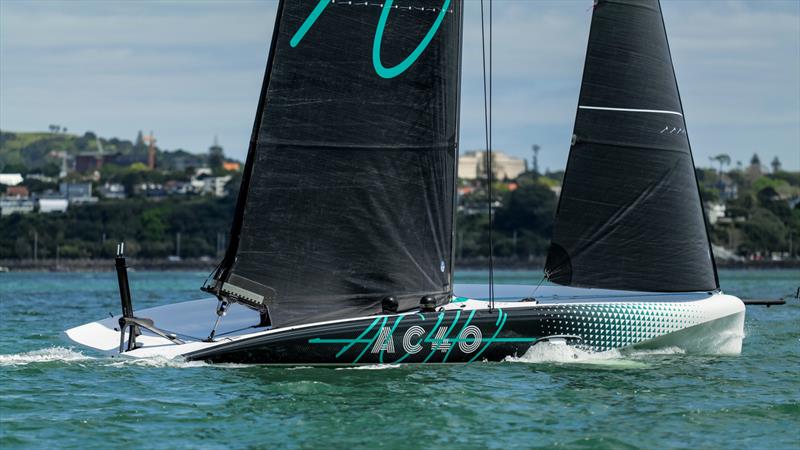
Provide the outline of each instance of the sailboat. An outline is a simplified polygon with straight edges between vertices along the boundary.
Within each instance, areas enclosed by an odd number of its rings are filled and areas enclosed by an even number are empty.
[[[455,187],[458,149],[463,1],[455,0],[361,2],[281,0],[227,252],[203,290],[212,298],[133,311],[123,247],[116,258],[123,314],[66,330],[67,337],[90,348],[131,357],[174,357],[218,363],[349,365],[353,364],[466,363],[518,356],[543,343],[570,345],[597,352],[621,348],[676,346],[688,351],[738,354],[741,350],[745,306],[739,299],[721,292],[696,179],[685,122],[658,0],[600,0],[595,3],[571,147],[545,270],[549,284],[540,287],[497,285],[490,301],[487,286],[453,284]]]

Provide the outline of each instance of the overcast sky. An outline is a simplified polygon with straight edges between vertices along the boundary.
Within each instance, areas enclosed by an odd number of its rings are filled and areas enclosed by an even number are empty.
[[[0,129],[14,131],[46,130],[49,124],[59,124],[78,134],[90,130],[104,137],[134,138],[138,130],[153,131],[161,148],[205,152],[216,134],[228,154],[243,160],[260,89],[277,2],[236,0],[187,2],[73,0],[56,2],[42,1],[0,0]],[[710,156],[725,152],[746,165],[755,151],[766,164],[778,155],[787,170],[800,170],[800,0],[725,1],[661,0],[696,164],[708,166]],[[574,118],[591,13],[592,0],[495,0],[495,149],[530,159],[532,143],[541,144],[540,167],[561,170],[565,164]],[[462,113],[462,151],[483,147],[483,107],[480,67],[480,13],[477,0],[466,0]]]

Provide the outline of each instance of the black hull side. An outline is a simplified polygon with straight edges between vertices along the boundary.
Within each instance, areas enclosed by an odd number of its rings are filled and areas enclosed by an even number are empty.
[[[567,337],[567,343],[592,351],[603,351],[637,344],[705,322],[707,315],[696,302],[599,302],[594,303],[535,305],[502,309],[468,309],[466,304],[440,312],[368,317],[352,321],[323,324],[294,329],[290,328],[217,345],[184,355],[187,359],[221,363],[289,364],[298,365],[333,364],[466,363],[485,360],[500,361],[509,356],[522,356],[532,345],[555,336]]]
[[[418,313],[406,315],[377,316],[354,321],[333,323],[267,334],[216,346],[184,355],[187,360],[201,360],[214,363],[276,364],[305,365],[333,364],[337,365],[417,363],[467,363],[475,361],[499,361],[508,356],[521,355],[532,345],[547,335],[544,317],[551,315],[541,308],[515,308],[511,310],[452,310],[444,312]]]

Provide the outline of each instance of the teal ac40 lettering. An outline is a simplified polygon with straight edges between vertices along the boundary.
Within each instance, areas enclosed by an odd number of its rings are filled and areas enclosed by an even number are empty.
[[[389,13],[393,6],[393,0],[384,0],[381,13],[373,40],[372,59],[374,69],[378,75],[384,78],[393,78],[403,73],[416,61],[432,40],[439,28],[448,10],[451,0],[445,0],[433,24],[416,48],[400,63],[392,67],[385,67],[381,60],[380,51],[385,27],[388,19]],[[291,39],[290,44],[293,48],[298,46],[306,34],[330,3],[330,0],[320,0],[318,3]]]

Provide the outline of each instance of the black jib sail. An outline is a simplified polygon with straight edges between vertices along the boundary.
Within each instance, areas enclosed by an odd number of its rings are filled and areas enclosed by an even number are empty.
[[[594,9],[571,149],[554,225],[554,233],[545,268],[547,278],[556,283],[573,286],[663,292],[714,290],[719,288],[680,100],[660,6],[658,0],[598,0]]]
[[[229,250],[215,276],[221,294],[255,306],[267,305],[273,325],[283,326],[378,313],[382,298],[394,295],[401,311],[418,305],[422,295],[443,297],[451,292],[453,209],[457,150],[462,13],[460,0],[383,0],[379,1],[283,0],[279,5],[272,46],[234,220]]]

